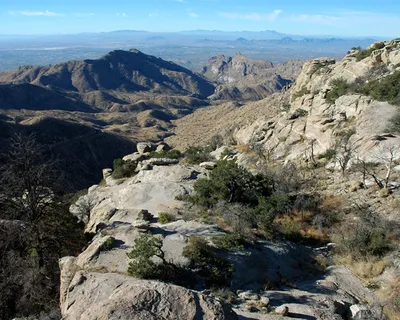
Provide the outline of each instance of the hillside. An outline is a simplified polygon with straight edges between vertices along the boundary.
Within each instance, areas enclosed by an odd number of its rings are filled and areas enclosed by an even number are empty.
[[[303,62],[298,60],[292,60],[280,65],[273,65],[270,61],[252,60],[239,53],[232,57],[227,57],[223,55],[212,57],[207,64],[202,67],[201,73],[210,80],[218,84],[216,91],[210,98],[214,100],[249,100],[251,101],[260,100],[273,93],[279,91],[284,87],[293,82],[299,73]]]
[[[65,96],[78,99],[94,108],[101,110],[108,110],[117,104],[121,105],[130,104],[157,95],[186,96],[195,96],[199,98],[205,98],[213,93],[214,89],[213,85],[189,70],[170,62],[144,54],[137,50],[133,49],[129,51],[115,50],[96,60],[71,61],[64,63],[42,67],[30,66],[22,66],[16,69],[0,73],[0,84],[17,84],[28,83],[46,88]]]

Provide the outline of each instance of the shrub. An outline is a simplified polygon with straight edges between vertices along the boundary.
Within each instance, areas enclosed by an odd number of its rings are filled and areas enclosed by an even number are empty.
[[[271,229],[275,217],[279,213],[284,213],[289,211],[292,205],[292,204],[288,196],[284,195],[273,195],[269,197],[263,197],[259,199],[259,203],[255,209],[255,214],[257,223],[261,229],[268,233]]]
[[[332,80],[330,84],[332,85],[332,89],[326,94],[326,100],[331,103],[335,103],[336,99],[346,94],[349,90],[349,85],[345,79],[341,77],[342,78],[337,78]]]
[[[387,101],[394,105],[400,105],[400,71],[395,71],[394,73],[380,79],[371,80],[365,83],[360,90],[363,94],[368,95],[379,101]]]
[[[237,202],[245,204],[257,205],[259,197],[271,195],[272,193],[273,182],[271,178],[261,174],[254,175],[245,169],[237,165],[235,161],[219,160],[216,167],[210,174],[210,179],[200,179],[195,183],[194,187],[196,194],[193,198],[194,202],[200,205],[211,206],[215,204],[220,200],[226,201],[229,203]]]
[[[100,251],[108,251],[114,248],[116,243],[116,241],[114,237],[109,237],[106,241],[102,243],[102,244],[99,248]]]
[[[217,248],[229,251],[243,250],[246,242],[245,241],[240,235],[236,234],[226,234],[222,236],[216,236],[212,238],[212,242],[216,245]]]
[[[158,222],[161,224],[165,224],[171,222],[175,220],[173,215],[169,213],[165,212],[160,212],[158,218]]]
[[[189,259],[191,268],[199,271],[199,273],[204,279],[208,287],[219,287],[227,285],[229,279],[230,279],[234,272],[233,265],[226,260],[222,258],[217,257],[213,247],[210,246],[204,238],[198,237],[190,237],[188,244],[183,251],[183,256]]]
[[[165,260],[164,253],[162,249],[163,241],[159,238],[154,236],[150,233],[147,233],[134,240],[135,244],[132,250],[126,255],[133,260],[129,263],[128,272],[132,276],[143,279],[167,279],[172,277],[170,273],[173,273],[174,266]],[[154,262],[154,257],[160,258],[160,263]]]
[[[211,150],[215,150],[224,145],[224,140],[222,136],[220,135],[214,135],[210,140],[209,147],[210,145]]]
[[[209,149],[203,147],[191,146],[184,153],[185,158],[187,163],[192,164],[199,164],[203,162],[211,161],[211,157],[209,153]]]
[[[354,228],[354,232],[350,238],[343,241],[342,245],[342,249],[348,252],[355,257],[382,256],[391,249],[391,243],[389,239],[383,230],[378,228],[372,228],[361,225],[359,225]]]
[[[400,133],[400,112],[399,112],[393,116],[389,121],[389,131],[393,133]]]
[[[337,151],[335,149],[331,148],[329,149],[328,149],[323,153],[319,155],[318,154],[318,159],[322,159],[331,160],[335,158],[337,153]]]
[[[163,158],[174,159],[178,159],[182,157],[182,153],[178,150],[170,150],[168,151],[164,151],[158,152],[154,151],[150,152],[149,156],[152,158]]]
[[[301,108],[299,108],[295,110],[291,115],[289,119],[291,120],[296,119],[300,117],[304,117],[308,115],[308,111],[305,110]]]
[[[128,177],[130,177],[134,174],[137,164],[131,161],[125,161],[121,159],[115,159],[113,163],[113,167],[114,169],[112,175],[113,179],[120,179]]]

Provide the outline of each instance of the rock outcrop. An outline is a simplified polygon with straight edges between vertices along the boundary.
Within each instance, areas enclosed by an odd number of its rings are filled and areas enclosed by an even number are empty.
[[[214,93],[210,98],[216,100],[246,100],[251,101],[260,100],[273,93],[278,91],[292,83],[300,71],[301,66],[303,62],[293,60],[281,65],[274,65],[268,61],[259,61],[250,59],[239,53],[233,57],[217,56],[210,59],[207,65],[203,66],[201,73],[209,79],[219,84]]]
[[[234,320],[238,317],[225,303],[203,295],[201,293],[173,285],[154,281],[139,280],[125,275],[117,274],[77,271],[68,286],[68,292],[62,302],[62,312],[64,320],[98,320],[102,319],[107,320],[128,319],[137,320],[180,319],[195,320],[199,319],[212,320]],[[68,281],[71,271],[63,267],[63,275]],[[65,265],[70,258],[63,258],[60,265]]]

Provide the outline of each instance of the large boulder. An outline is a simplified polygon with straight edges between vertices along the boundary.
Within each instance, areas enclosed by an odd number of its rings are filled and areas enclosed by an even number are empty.
[[[180,319],[189,320],[193,319],[218,320],[231,320],[238,319],[236,315],[227,305],[220,301],[193,291],[174,285],[153,281],[139,280],[132,277],[120,274],[109,274],[78,271],[72,279],[67,289],[62,293],[61,308],[63,319],[68,320],[109,320],[126,319],[133,320]],[[63,266],[70,262],[62,262]],[[69,275],[65,274],[67,280]]]
[[[142,154],[149,152],[153,150],[153,145],[149,142],[141,142],[136,145],[138,146],[136,146],[139,153]]]

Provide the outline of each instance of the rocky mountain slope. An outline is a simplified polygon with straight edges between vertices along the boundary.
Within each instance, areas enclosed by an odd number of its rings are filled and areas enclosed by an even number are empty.
[[[235,142],[263,149],[273,158],[292,159],[304,157],[312,148],[315,156],[335,147],[345,132],[351,132],[350,143],[359,156],[371,158],[378,148],[399,144],[399,137],[388,133],[390,122],[398,113],[398,108],[384,101],[379,101],[368,96],[348,89],[332,101],[329,97],[329,92],[335,89],[335,78],[349,86],[360,81],[368,82],[374,79],[382,79],[398,70],[400,51],[399,41],[395,40],[380,44],[381,49],[368,48],[369,55],[361,59],[356,57],[358,50],[352,51],[338,63],[332,59],[317,59],[306,63],[292,88],[273,95],[255,103],[249,103],[243,106],[223,105],[216,107],[199,110],[191,115],[176,121],[175,135],[167,140],[176,147],[207,142],[214,135],[229,132]],[[204,124],[203,130],[198,131],[197,123]]]
[[[107,110],[116,105],[131,104],[143,99],[156,95],[187,96],[193,95],[203,99],[213,93],[214,89],[213,85],[199,76],[188,70],[175,64],[152,56],[146,55],[137,50],[133,49],[129,51],[115,50],[96,60],[73,61],[44,67],[22,66],[16,69],[0,73],[0,83],[9,84],[17,84],[28,83],[47,88],[64,95],[71,97],[78,98],[83,102],[99,110]]]
[[[214,57],[209,60],[208,64],[203,66],[201,73],[210,80],[219,84],[215,93],[209,98],[217,100],[260,100],[272,93],[280,90],[294,81],[299,73],[303,63],[302,61],[292,60],[280,65],[274,65],[268,61],[259,61],[250,59],[239,53],[233,57],[226,57],[223,55]]]

